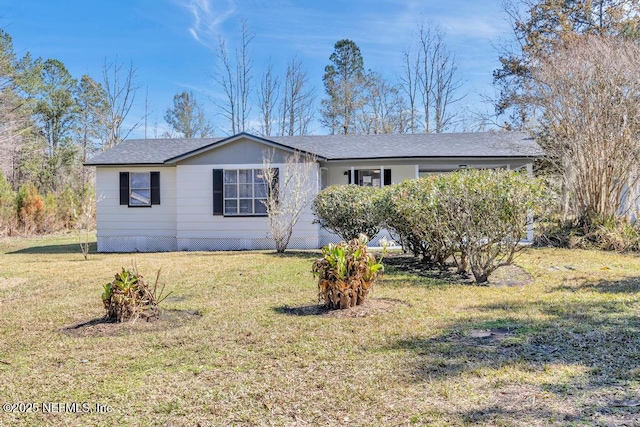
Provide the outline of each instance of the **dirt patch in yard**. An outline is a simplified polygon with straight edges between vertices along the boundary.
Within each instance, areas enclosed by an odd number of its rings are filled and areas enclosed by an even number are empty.
[[[202,315],[196,311],[168,309],[161,309],[158,318],[139,319],[132,321],[118,323],[104,317],[95,318],[87,320],[65,327],[60,330],[64,334],[76,337],[96,337],[126,335],[143,332],[152,332],[170,329],[184,325],[191,321],[200,319]]]
[[[401,306],[411,307],[409,303],[397,299],[381,298],[371,298],[366,300],[363,304],[348,309],[332,310],[328,309],[323,305],[316,304],[301,306],[290,306],[276,307],[276,311],[284,314],[296,316],[319,316],[333,318],[348,318],[371,317],[385,314],[394,310]]]
[[[24,284],[27,283],[27,279],[23,278],[15,277],[0,277],[0,291],[10,289]]]
[[[534,280],[533,276],[520,266],[514,264],[500,267],[489,276],[488,285],[504,286],[523,286],[532,284]]]

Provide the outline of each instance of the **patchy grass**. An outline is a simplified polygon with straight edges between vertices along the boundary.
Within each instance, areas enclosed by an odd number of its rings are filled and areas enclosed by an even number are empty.
[[[93,254],[84,262],[75,236],[59,236],[36,239],[0,240],[0,403],[32,405],[38,413],[0,412],[0,425],[203,425],[640,425],[640,257],[580,250],[527,249],[517,261],[529,277],[523,283],[481,287],[433,275],[419,275],[391,265],[384,279],[376,285],[372,298],[398,302],[385,311],[371,311],[366,317],[336,317],[310,313],[291,313],[291,307],[309,307],[315,302],[316,288],[310,270],[315,253],[296,252],[279,256],[268,252],[221,253]],[[149,327],[124,324],[118,333],[69,333],[69,327],[94,320],[102,315],[101,288],[121,266],[129,266],[134,258],[141,272],[151,278],[159,267],[172,295],[164,304],[168,311],[199,314],[192,319]],[[87,402],[90,413],[73,413],[74,408],[60,405]],[[109,412],[95,412],[96,404],[109,406]],[[42,403],[60,403],[43,413]]]

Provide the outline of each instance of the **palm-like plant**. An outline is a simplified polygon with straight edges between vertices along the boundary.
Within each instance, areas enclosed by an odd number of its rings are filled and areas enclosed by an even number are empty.
[[[127,320],[134,320],[142,316],[149,318],[158,316],[158,304],[164,300],[170,293],[163,296],[164,284],[158,294],[158,288],[160,273],[159,269],[153,287],[148,286],[144,280],[142,275],[138,273],[137,268],[134,266],[132,270],[125,270],[123,267],[121,272],[115,274],[114,280],[104,285],[104,291],[102,295],[102,300],[106,310],[106,318],[121,322]]]
[[[318,279],[319,298],[329,309],[340,309],[349,308],[363,303],[368,295],[375,280],[383,271],[382,256],[379,261],[367,248],[368,238],[362,234],[358,238],[347,242],[342,242],[336,245],[332,244],[323,247],[322,252],[323,257],[315,261],[312,267],[312,272]]]

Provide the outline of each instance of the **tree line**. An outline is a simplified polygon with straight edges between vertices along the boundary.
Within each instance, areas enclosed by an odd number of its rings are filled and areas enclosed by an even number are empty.
[[[103,63],[101,80],[97,80],[87,74],[75,79],[61,61],[53,59],[34,58],[28,53],[21,57],[15,53],[11,36],[5,30],[0,30],[0,171],[0,235],[18,232],[45,232],[73,226],[83,215],[83,208],[94,195],[92,173],[81,165],[98,150],[111,147],[128,137],[138,124],[127,122],[138,88],[133,65],[107,60]]]
[[[234,48],[220,37],[216,50],[216,66],[210,78],[218,96],[211,100],[221,120],[220,130],[227,135],[245,131],[264,135],[306,135],[319,123],[331,134],[428,133],[481,128],[491,122],[494,128],[529,130],[548,153],[537,169],[557,182],[560,195],[559,214],[563,222],[588,228],[607,222],[633,219],[638,200],[640,136],[640,75],[637,68],[640,6],[637,0],[507,0],[504,11],[511,24],[512,38],[498,49],[500,67],[493,72],[496,95],[492,100],[495,114],[481,116],[476,128],[467,126],[455,104],[465,97],[464,81],[460,78],[457,59],[447,46],[445,34],[435,25],[418,25],[411,40],[402,53],[400,74],[389,78],[378,71],[366,69],[360,48],[352,39],[337,40],[323,75],[324,96],[319,99],[303,62],[295,55],[279,69],[270,61],[263,70],[256,70],[250,48],[255,36],[244,21]],[[8,206],[8,197],[20,224],[20,201],[29,200],[28,195],[42,194],[43,205],[69,205],[69,218],[80,203],[68,195],[83,195],[93,186],[91,174],[80,165],[96,151],[111,147],[127,137],[147,116],[131,117],[132,107],[140,88],[133,65],[104,60],[101,77],[73,77],[60,60],[16,56],[9,33],[0,30],[0,155],[2,206]],[[214,129],[193,92],[177,93],[164,116],[169,128],[161,137],[213,137]]]
[[[444,34],[437,25],[416,27],[414,44],[407,46],[403,54],[402,74],[389,79],[379,72],[365,69],[363,56],[358,45],[353,40],[343,39],[336,42],[323,76],[325,96],[316,111],[316,92],[308,77],[308,72],[299,58],[295,55],[287,62],[285,71],[279,75],[270,61],[261,74],[256,75],[250,47],[254,37],[246,22],[242,22],[237,47],[230,53],[226,40],[220,37],[216,51],[217,66],[212,78],[224,97],[214,103],[223,119],[223,127],[233,134],[250,130],[263,136],[305,135],[310,133],[315,119],[331,134],[427,133],[442,132],[453,129],[460,122],[460,115],[452,107],[464,97],[463,82],[459,75],[457,58],[447,47]],[[257,121],[257,128],[250,128],[250,121]]]

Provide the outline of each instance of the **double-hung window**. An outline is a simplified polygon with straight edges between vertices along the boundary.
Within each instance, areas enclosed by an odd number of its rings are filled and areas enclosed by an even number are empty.
[[[151,206],[151,180],[150,173],[147,172],[141,173],[134,172],[129,174],[130,183],[129,202],[129,206]]]
[[[224,172],[224,185],[223,189],[224,211],[224,216],[267,216],[267,211],[266,207],[268,187],[263,173],[261,169],[226,169]]]

